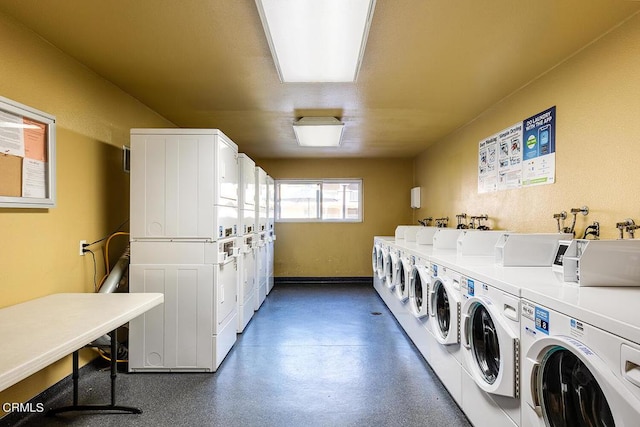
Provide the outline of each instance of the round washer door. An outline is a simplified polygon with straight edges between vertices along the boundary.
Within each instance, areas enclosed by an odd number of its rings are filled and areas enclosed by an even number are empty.
[[[376,268],[378,279],[383,280],[384,278],[384,256],[382,248],[378,248],[377,255]]]
[[[396,296],[400,301],[405,302],[408,300],[409,294],[409,277],[412,267],[406,258],[398,259],[398,265],[397,274],[395,282],[394,292]]]
[[[373,274],[377,276],[378,266],[378,252],[379,248],[378,245],[374,245],[372,251],[372,266]]]
[[[467,368],[478,386],[489,393],[516,398],[519,397],[519,386],[516,382],[516,371],[518,367],[515,362],[519,357],[519,338],[509,327],[496,306],[483,296],[476,296],[468,299],[462,308],[463,338],[464,355]]]
[[[393,266],[394,268],[393,258],[391,253],[387,252],[384,258],[384,278],[385,284],[389,289],[393,289],[394,285],[393,278]]]
[[[522,368],[524,400],[542,416],[540,421],[551,427],[562,426],[583,426],[604,427],[637,425],[640,418],[640,401],[630,394],[619,377],[615,376],[612,370],[594,351],[576,339],[564,336],[541,338],[532,344],[523,360]]]
[[[411,271],[408,289],[409,289],[409,306],[412,314],[418,318],[422,318],[428,316],[428,304],[429,282],[430,273],[428,267],[423,265],[414,265]]]
[[[434,319],[433,326],[434,335],[439,343],[446,345],[457,344],[460,342],[460,301],[449,284],[447,284],[448,278],[441,278],[439,277],[434,279],[430,291],[429,304],[430,302],[429,312]]]

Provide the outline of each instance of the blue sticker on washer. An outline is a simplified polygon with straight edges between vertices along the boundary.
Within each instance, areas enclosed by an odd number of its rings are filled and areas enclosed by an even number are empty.
[[[575,346],[582,352],[587,356],[594,356],[595,354],[592,350],[581,342],[570,337],[566,337],[567,340]]]
[[[469,296],[474,296],[475,291],[475,287],[474,280],[471,279],[467,279],[467,283],[468,293]]]
[[[538,307],[535,307],[535,325],[536,329],[548,335],[549,333],[549,313],[548,311]]]
[[[438,272],[438,267],[437,265],[433,265],[432,268],[432,276],[435,277],[437,276]]]

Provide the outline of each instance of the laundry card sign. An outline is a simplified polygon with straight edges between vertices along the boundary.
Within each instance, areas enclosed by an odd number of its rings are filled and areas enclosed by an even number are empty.
[[[540,331],[548,335],[549,333],[549,312],[546,310],[536,306],[535,311],[535,324],[536,330]]]
[[[518,188],[535,185],[550,184],[555,183],[555,151],[556,147],[555,130],[556,107],[555,106],[528,118],[480,141],[478,152],[478,194]]]

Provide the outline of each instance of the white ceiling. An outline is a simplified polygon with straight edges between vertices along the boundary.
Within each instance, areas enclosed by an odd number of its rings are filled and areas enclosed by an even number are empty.
[[[378,0],[360,73],[357,83],[283,84],[278,79],[254,0],[1,0],[1,10],[180,127],[220,128],[253,158],[334,157],[412,157],[471,120],[492,105],[517,90],[640,10],[640,2],[619,0]],[[297,147],[291,123],[297,118],[310,115],[336,116],[346,122],[342,147],[321,149]]]

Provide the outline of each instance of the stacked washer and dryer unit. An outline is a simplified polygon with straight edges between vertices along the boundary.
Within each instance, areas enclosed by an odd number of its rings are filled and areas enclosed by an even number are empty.
[[[255,181],[257,189],[255,195],[255,225],[257,245],[256,280],[257,293],[254,310],[256,311],[260,308],[266,297],[268,284],[268,269],[267,265],[268,261],[268,244],[267,221],[268,212],[267,205],[267,173],[260,167],[255,167]]]
[[[257,253],[256,214],[255,202],[256,202],[255,162],[245,154],[241,153],[238,157],[239,175],[239,219],[240,228],[238,240],[240,249],[238,283],[238,333],[242,333],[254,314],[257,296],[256,275]]]
[[[266,269],[267,283],[266,293],[269,294],[273,288],[274,284],[274,250],[276,237],[275,230],[275,181],[271,176],[267,175],[266,178],[267,200],[267,225],[266,229],[267,253],[267,260]]]
[[[274,217],[275,208],[274,181],[261,167],[256,167],[254,161],[244,154],[239,154],[241,186],[245,188],[243,203],[242,222],[242,230],[245,234],[241,246],[241,261],[242,271],[240,275],[242,279],[239,283],[239,317],[238,332],[242,332],[253,315],[261,306],[273,286],[273,269],[275,236]]]
[[[238,147],[219,129],[131,129],[131,233],[130,292],[162,292],[165,296],[165,303],[130,322],[129,353],[129,371],[154,371],[215,372],[236,341],[236,334],[242,332],[265,297],[268,270],[266,252],[267,204],[266,174],[248,156],[238,153]]]
[[[238,147],[219,130],[203,129],[131,129],[131,233],[130,292],[162,292],[166,298],[164,303],[130,322],[129,355],[129,371],[215,371],[236,341],[237,317],[237,280],[238,177]]]
[[[475,426],[636,426],[640,417],[640,321],[636,309],[640,302],[640,241],[598,241],[574,240],[564,246],[558,243],[567,235],[524,235],[505,232],[495,243],[495,258],[484,256],[494,237],[473,235],[458,239],[457,254],[434,252],[429,256],[433,272],[430,285],[428,315],[413,307],[410,287],[410,311],[427,319],[438,345],[422,353]],[[459,338],[445,344],[444,338],[455,333],[456,318],[440,315],[457,312]],[[399,321],[404,315],[397,304],[387,304]],[[560,265],[560,273],[553,272],[552,262]],[[455,283],[458,277],[458,286],[446,287],[447,282]],[[416,339],[401,320],[410,337]],[[439,297],[445,295],[448,299],[438,302]]]

